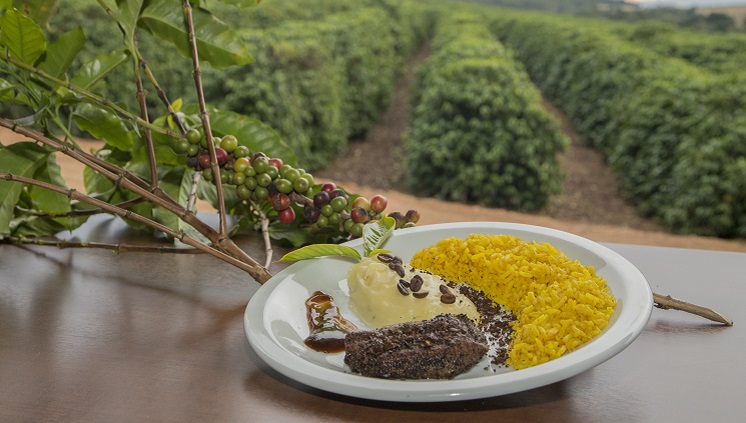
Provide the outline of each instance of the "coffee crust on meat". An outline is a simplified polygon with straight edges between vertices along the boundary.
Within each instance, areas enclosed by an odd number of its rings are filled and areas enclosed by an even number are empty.
[[[489,350],[485,336],[465,314],[442,314],[428,320],[410,322],[386,326],[375,330],[351,332],[345,337],[345,362],[353,372],[366,376],[391,379],[450,379],[468,370],[478,363]]]

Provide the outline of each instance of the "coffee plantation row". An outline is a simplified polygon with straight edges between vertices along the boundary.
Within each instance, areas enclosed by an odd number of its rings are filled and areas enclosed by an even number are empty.
[[[567,114],[576,129],[594,146],[602,151],[618,177],[625,192],[644,214],[654,216],[674,231],[726,237],[746,237],[746,77],[744,73],[716,73],[674,57],[669,57],[620,36],[608,26],[582,20],[529,13],[503,11],[491,15],[492,28],[504,43],[513,49],[543,93]]]
[[[650,24],[632,25],[436,1],[356,0],[272,0],[242,15],[228,9],[219,17],[243,29],[241,35],[251,44],[256,63],[226,70],[203,69],[207,101],[216,107],[255,116],[272,126],[293,149],[300,164],[309,169],[320,169],[352,139],[365,133],[389,101],[393,87],[408,57],[427,39],[435,36],[433,56],[421,71],[417,112],[407,136],[407,166],[416,191],[460,201],[475,201],[487,205],[533,210],[540,208],[558,185],[556,155],[564,141],[537,106],[537,96],[523,74],[524,69],[543,94],[567,114],[577,131],[602,152],[615,171],[626,194],[642,213],[656,218],[677,232],[746,237],[746,116],[743,112],[745,79],[736,52],[741,41],[725,35],[704,35]],[[191,92],[192,78],[187,60],[144,37],[141,48],[151,60],[170,67],[160,81],[169,93]],[[115,31],[106,17],[88,13],[88,1],[63,0],[59,22],[74,21],[71,16],[91,16],[91,41],[108,43],[107,31]],[[130,92],[124,78],[110,78],[108,90]],[[445,35],[465,10],[472,14],[456,31],[461,36]]]
[[[412,191],[451,200],[515,209],[534,211],[545,206],[551,194],[559,191],[561,181],[558,154],[568,144],[559,126],[542,107],[541,95],[532,84],[524,69],[491,33],[482,17],[475,12],[448,11],[437,18],[432,44],[432,53],[420,69],[414,117],[406,137],[405,148]]]
[[[414,2],[403,2],[368,0],[353,1],[313,0],[273,0],[255,8],[243,11],[216,3],[212,8],[217,10],[218,16],[241,31],[241,35],[250,46],[255,63],[243,66],[216,70],[206,66],[202,70],[206,100],[213,106],[258,118],[273,127],[295,152],[298,161],[311,170],[319,169],[344,148],[349,138],[359,136],[374,124],[380,112],[388,105],[395,82],[409,56],[422,44],[428,32],[429,18]],[[159,82],[171,96],[192,92],[193,82],[189,61],[172,49],[162,48],[155,39],[144,37],[139,41],[144,56],[157,63]],[[68,22],[80,22],[73,16],[91,16],[86,33],[97,45],[111,43],[109,48],[116,51],[117,30],[96,4],[75,0],[63,0],[61,11],[55,18],[57,31],[70,30]],[[108,81],[109,85],[103,92],[135,92],[131,79],[114,74]],[[81,61],[91,58],[81,54]],[[133,101],[129,108],[137,108]]]
[[[654,21],[652,22],[645,22],[635,25],[621,25],[609,28],[615,33],[626,39],[644,46],[666,56],[677,57],[715,73],[739,73],[746,69],[746,33],[708,33],[685,30],[680,29],[669,24]],[[604,21],[597,24],[608,24]]]

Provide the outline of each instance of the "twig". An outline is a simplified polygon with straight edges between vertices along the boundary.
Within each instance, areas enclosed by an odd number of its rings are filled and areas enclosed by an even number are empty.
[[[49,138],[36,131],[17,124],[13,121],[0,118],[0,125],[41,143],[78,161],[98,172],[118,185],[164,208],[174,214],[210,240],[216,247],[243,262],[253,267],[262,267],[256,261],[240,248],[227,236],[219,233],[174,200],[159,188],[153,189],[149,188],[147,183],[127,170],[104,161],[82,150],[74,148],[57,140]],[[262,284],[266,279],[256,281]]]
[[[231,264],[245,271],[261,284],[267,281],[272,275],[263,267],[250,258],[246,263],[228,254],[223,251],[207,245],[182,232],[178,232],[164,225],[146,218],[129,210],[123,209],[81,193],[74,189],[69,189],[45,182],[0,171],[0,179],[38,186],[64,195],[73,200],[81,201],[101,208],[112,214],[139,222],[168,235],[180,241],[185,244],[203,251]]]
[[[128,180],[139,187],[147,190],[150,185],[128,170],[105,161],[94,155],[88,153],[83,150],[61,141],[46,136],[39,132],[18,124],[14,121],[3,118],[0,118],[0,126],[6,127],[12,131],[25,136],[66,155],[78,161],[105,176],[108,174],[115,175],[111,180],[123,178]]]
[[[182,135],[185,135],[187,131],[177,112],[173,107],[165,92],[157,81],[150,68],[138,49],[136,53],[141,66],[156,91],[158,97],[165,106],[166,106],[169,113]]]
[[[105,213],[105,211],[99,208],[87,210],[75,210],[63,213],[47,212],[22,208],[16,205],[16,210],[27,215],[54,218],[66,218],[87,217]],[[112,205],[125,209],[143,202],[147,200],[141,197],[138,197],[115,204]]]
[[[196,38],[193,21],[192,8],[189,0],[183,0],[183,6],[191,52],[192,63],[194,69],[193,73],[202,124],[207,139],[207,143],[214,183],[216,187],[219,219],[219,231],[221,237],[228,238],[228,231],[226,219],[226,211],[224,201],[219,165],[216,159],[216,150],[213,139],[209,116],[206,105],[202,83],[198,51]]]
[[[195,211],[197,196],[197,190],[199,182],[201,178],[201,172],[194,172],[192,178],[192,182],[187,200],[187,207],[186,205],[187,210],[194,212]]]
[[[259,208],[256,209],[260,217],[260,221],[261,231],[265,246],[265,268],[268,268],[272,262],[273,252],[269,235],[269,220],[265,213]]]
[[[52,246],[59,249],[78,248],[89,248],[110,250],[117,254],[134,252],[182,254],[202,254],[205,252],[194,248],[181,248],[169,246],[140,245],[136,245],[121,243],[117,244],[103,243],[97,242],[73,241],[53,239],[31,238],[22,237],[20,238],[10,238],[9,243],[17,245],[26,244],[44,246]]]
[[[109,100],[68,82],[55,77],[42,70],[26,64],[12,56],[6,56],[7,61],[17,67],[29,73],[40,77],[54,84],[65,88],[91,100],[96,103],[111,110],[118,115],[134,121],[138,124],[151,130],[172,138],[179,138],[179,136],[168,129],[160,127],[144,120],[140,117],[133,114]]]
[[[140,61],[135,57],[133,69],[135,77],[137,90],[136,95],[141,113],[141,117],[143,121],[150,122],[146,101],[146,96],[140,73]],[[155,155],[155,151],[151,133],[147,127],[143,127],[143,134],[146,142],[149,164],[151,181],[150,182],[150,188],[156,188],[160,185],[158,183],[157,166]],[[133,37],[133,40],[136,51],[137,50],[138,44],[137,37]]]
[[[137,62],[143,69],[156,90],[158,96],[165,105],[177,126],[182,136],[186,133],[186,131],[178,115],[172,106],[165,93],[158,83],[144,58],[143,58],[139,49],[139,44],[136,36],[133,32],[133,39],[132,54]],[[98,0],[99,5],[102,7],[113,21],[118,24],[123,36],[127,36],[126,30],[122,27],[120,19],[112,9],[102,0]],[[135,74],[138,75],[139,70],[135,70]],[[138,90],[142,89],[138,86]]]
[[[672,309],[694,314],[716,322],[724,324],[727,326],[733,326],[733,320],[711,309],[667,296],[659,294],[653,293],[655,305],[658,308],[665,310]]]

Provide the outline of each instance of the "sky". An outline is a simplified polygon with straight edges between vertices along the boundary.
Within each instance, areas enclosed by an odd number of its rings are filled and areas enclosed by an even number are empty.
[[[684,8],[699,7],[711,7],[735,5],[742,5],[746,6],[746,0],[627,0],[632,3],[637,3],[643,6],[649,6],[660,5],[680,7]]]

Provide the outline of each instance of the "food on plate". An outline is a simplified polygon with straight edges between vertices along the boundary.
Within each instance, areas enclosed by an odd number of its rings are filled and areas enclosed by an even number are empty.
[[[398,323],[429,319],[443,313],[464,314],[475,322],[479,320],[479,313],[471,300],[456,290],[452,289],[443,278],[415,269],[402,263],[401,258],[388,254],[380,254],[374,257],[365,258],[351,267],[347,275],[350,299],[350,308],[367,326],[375,328]]]
[[[350,332],[345,339],[345,362],[353,372],[372,377],[394,379],[450,379],[468,370],[478,363],[488,350],[485,336],[475,325],[472,319],[463,314],[441,314],[430,319],[396,324],[372,330]]]
[[[461,283],[453,287],[473,301],[480,315],[480,319],[477,326],[486,336],[488,344],[490,348],[488,355],[493,366],[492,370],[495,371],[499,368],[507,367],[506,361],[508,357],[508,352],[511,341],[512,330],[511,325],[515,319],[515,315],[504,307],[488,298],[482,291],[473,288],[467,284]]]
[[[304,340],[304,344],[313,350],[328,353],[335,353],[344,351],[345,345],[345,336],[349,333],[358,329],[354,324],[341,315],[339,308],[335,305],[332,297],[324,292],[316,291],[312,296],[305,301],[307,320],[310,332],[310,335]]]
[[[350,309],[364,326],[376,329],[371,331],[357,331],[353,328],[340,330],[337,317],[327,319],[330,325],[318,324],[317,337],[336,337],[337,347],[343,341],[346,354],[345,361],[355,371],[365,375],[390,378],[450,378],[458,368],[466,371],[460,350],[472,351],[473,345],[465,341],[462,335],[476,331],[481,335],[476,344],[485,345],[494,370],[501,366],[523,369],[555,359],[579,347],[601,333],[613,315],[617,300],[593,267],[570,259],[551,244],[526,241],[514,236],[473,234],[463,239],[449,237],[415,253],[408,265],[393,254],[373,254],[350,267],[347,276]],[[463,331],[434,330],[435,326],[451,322],[454,316],[470,322]],[[431,360],[410,352],[413,345],[440,358]],[[453,364],[444,367],[445,352],[458,351]],[[332,316],[338,316],[337,306],[331,306]],[[419,359],[403,359],[408,354]]]
[[[517,369],[527,368],[557,358],[589,341],[608,325],[617,301],[609,291],[605,280],[597,275],[592,266],[585,266],[576,260],[571,260],[549,243],[528,242],[510,235],[471,235],[465,239],[449,238],[417,252],[411,260],[412,267],[436,274],[456,283],[466,283],[482,292],[492,300],[516,314],[517,320],[512,323],[512,338],[507,363]]]

